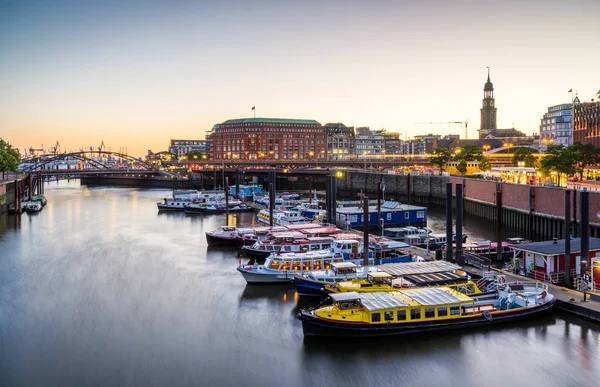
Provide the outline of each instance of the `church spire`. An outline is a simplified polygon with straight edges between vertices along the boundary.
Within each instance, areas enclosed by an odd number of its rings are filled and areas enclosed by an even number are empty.
[[[489,65],[487,68],[488,72],[488,76],[487,81],[490,82],[490,72]]]

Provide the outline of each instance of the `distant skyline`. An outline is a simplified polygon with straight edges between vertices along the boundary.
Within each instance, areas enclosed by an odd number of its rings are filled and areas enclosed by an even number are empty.
[[[511,1],[367,1],[230,1],[210,2],[126,0],[118,1],[0,1],[0,136],[20,149],[53,146],[58,140],[63,148],[97,147],[102,141],[113,150],[126,147],[135,156],[167,149],[170,138],[202,139],[214,124],[235,118],[253,117],[252,106],[256,106],[256,117],[301,118],[400,132],[403,138],[426,133],[465,134],[463,125],[422,125],[417,122],[469,120],[469,137],[476,137],[479,127],[481,102],[489,65],[495,90],[499,129],[514,127],[528,134],[537,133],[540,121],[548,106],[571,102],[570,88],[585,102],[595,97],[600,87],[600,42],[598,31],[600,0],[558,1],[551,0]]]

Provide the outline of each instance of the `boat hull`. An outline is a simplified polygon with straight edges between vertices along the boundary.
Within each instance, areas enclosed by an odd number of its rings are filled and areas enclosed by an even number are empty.
[[[248,270],[241,267],[236,268],[243,276],[247,283],[290,283],[294,278],[294,274],[295,273],[291,272],[265,273],[258,270]]]
[[[210,234],[207,231],[206,236],[206,238],[208,245],[231,246],[239,246],[238,238],[226,236],[221,236]]]
[[[489,326],[523,319],[538,315],[549,310],[554,305],[554,299],[546,303],[530,308],[504,311],[492,313],[491,320],[482,315],[476,315],[464,318],[410,323],[371,324],[365,323],[346,323],[319,318],[303,310],[296,316],[301,321],[305,337],[312,336],[345,337],[369,337],[401,335],[436,331],[453,330],[483,326]]]
[[[161,203],[157,203],[158,210],[161,211],[183,212],[185,211],[185,208],[183,206],[179,207],[172,206],[170,205],[166,205]]]
[[[293,282],[295,283],[298,294],[302,296],[325,297],[327,294],[322,291],[324,284],[320,282],[314,281],[308,279],[295,277]]]

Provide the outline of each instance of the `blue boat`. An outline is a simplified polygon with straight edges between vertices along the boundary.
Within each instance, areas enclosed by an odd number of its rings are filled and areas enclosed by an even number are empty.
[[[367,223],[369,227],[390,226],[408,226],[425,227],[427,220],[427,208],[425,207],[404,204],[394,201],[386,201],[381,206],[381,217],[378,218],[377,206],[369,206]],[[353,228],[363,226],[363,208],[357,207],[344,207],[342,208],[337,208],[336,215],[338,224],[343,224]]]
[[[335,262],[331,264],[331,268],[327,270],[319,270],[302,273],[297,273],[293,276],[297,291],[300,296],[318,296],[322,297],[326,295],[322,290],[325,284],[334,284],[340,281],[349,280],[355,278],[366,278],[368,272],[377,270],[377,266],[357,266],[354,262]]]
[[[258,185],[239,185],[240,195],[238,196],[242,196],[246,198],[253,197],[254,194],[258,194],[262,193],[262,186]],[[230,195],[237,195],[236,185],[233,185],[229,187],[229,191]]]

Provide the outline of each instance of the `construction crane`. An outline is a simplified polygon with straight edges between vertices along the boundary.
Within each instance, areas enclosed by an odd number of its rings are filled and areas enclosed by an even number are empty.
[[[50,150],[52,154],[57,155],[59,152],[60,154],[60,145],[58,141],[57,141],[54,147],[51,147]]]
[[[468,121],[469,119],[467,117],[466,121],[458,121],[438,122],[420,122],[417,124],[462,124],[460,125],[464,124],[465,128],[465,139],[468,139]]]
[[[35,152],[40,152],[44,153],[45,152],[43,148],[43,143],[41,146],[41,149],[36,149],[32,147],[29,148],[29,154],[32,156],[36,155],[35,154]]]

